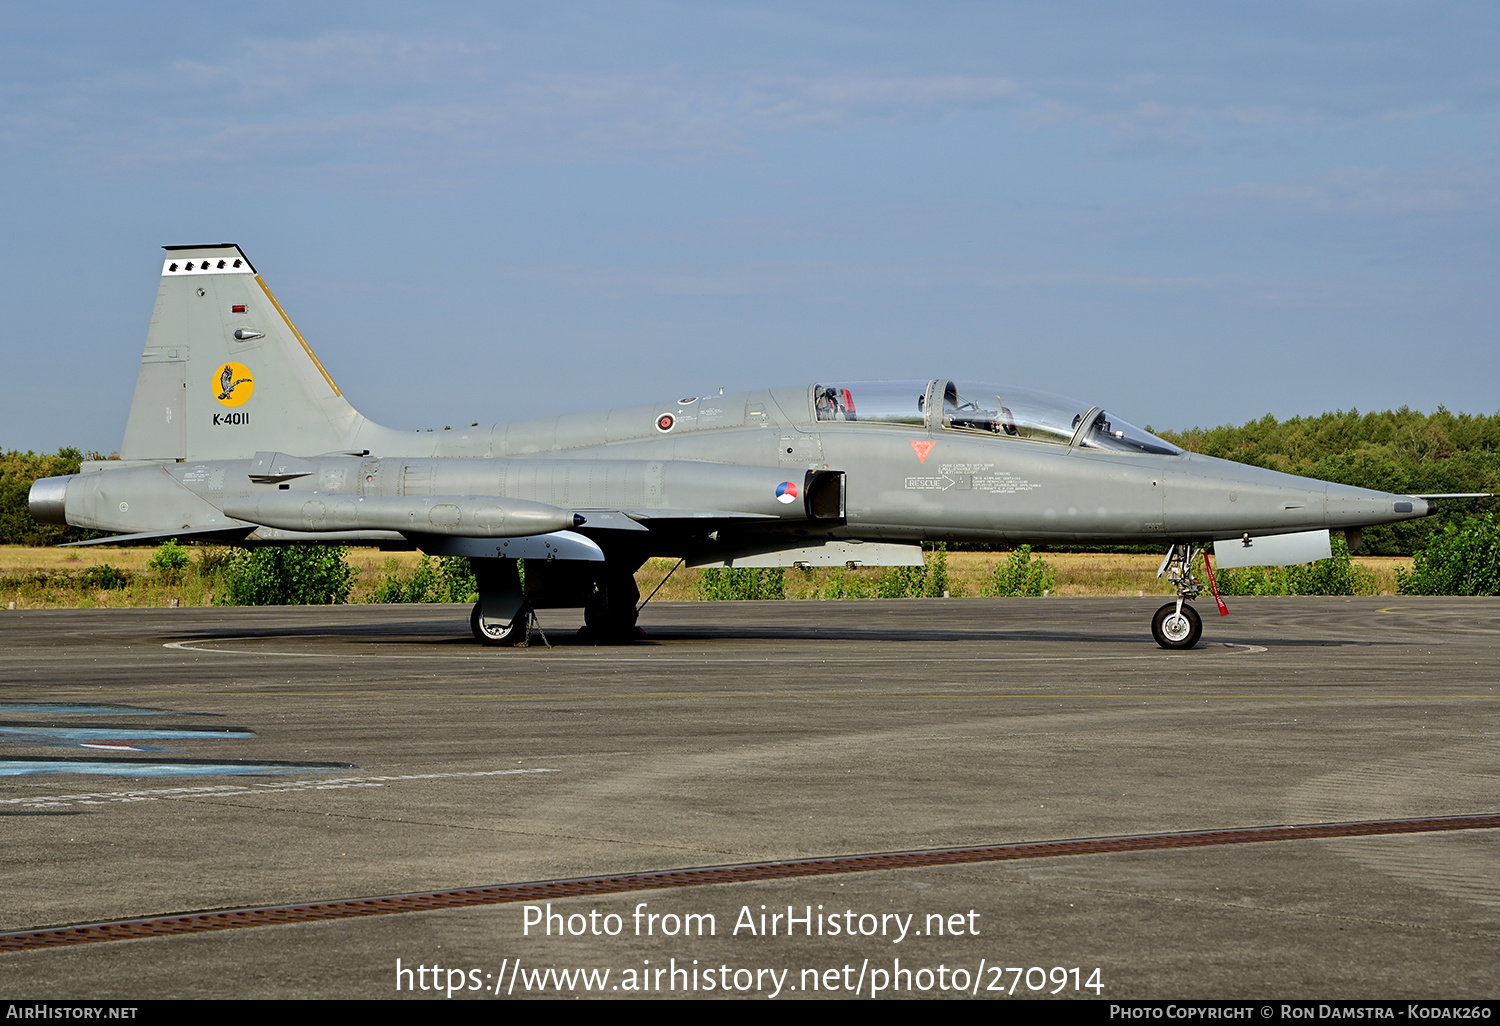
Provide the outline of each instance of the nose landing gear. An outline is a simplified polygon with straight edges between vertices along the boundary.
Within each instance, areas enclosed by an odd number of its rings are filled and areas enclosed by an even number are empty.
[[[1160,566],[1157,576],[1167,576],[1177,590],[1177,599],[1159,608],[1153,617],[1151,627],[1153,637],[1159,646],[1166,649],[1188,649],[1197,645],[1202,633],[1202,620],[1196,609],[1186,602],[1201,593],[1203,587],[1194,574],[1192,566],[1195,553],[1192,544],[1175,542]]]

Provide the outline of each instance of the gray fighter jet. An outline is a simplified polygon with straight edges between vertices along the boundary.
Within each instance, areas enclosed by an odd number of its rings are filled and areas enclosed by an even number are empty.
[[[78,475],[37,480],[29,499],[37,520],[119,533],[113,544],[183,538],[243,544],[296,543],[374,544],[470,558],[480,588],[470,627],[482,644],[510,645],[526,637],[535,607],[584,606],[587,631],[602,641],[635,637],[638,596],[633,574],[651,556],[681,557],[691,567],[920,566],[922,542],[1160,543],[1178,597],[1156,611],[1151,633],[1164,648],[1192,648],[1201,635],[1195,555],[1211,542],[1221,567],[1299,563],[1330,555],[1329,532],[1426,516],[1435,509],[1430,497],[1390,494],[1278,473],[1182,451],[1097,405],[1029,389],[936,378],[896,381],[833,380],[733,394],[686,395],[665,402],[438,433],[398,431],[373,423],[355,411],[237,245],[169,246],[119,461],[86,462]]]

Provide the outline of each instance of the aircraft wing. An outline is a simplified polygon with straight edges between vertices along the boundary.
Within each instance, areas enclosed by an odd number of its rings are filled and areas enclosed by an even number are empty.
[[[628,516],[640,520],[718,520],[741,521],[773,521],[781,519],[771,514],[737,511],[678,509],[646,509],[629,511]]]

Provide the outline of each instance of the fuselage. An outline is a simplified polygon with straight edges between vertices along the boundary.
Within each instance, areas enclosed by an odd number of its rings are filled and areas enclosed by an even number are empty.
[[[541,503],[589,516],[593,510],[644,514],[652,537],[628,539],[660,555],[706,544],[700,533],[660,530],[671,515],[651,524],[651,512],[746,514],[737,532],[870,540],[1017,543],[1166,543],[1372,525],[1427,515],[1428,500],[1323,482],[1152,445],[1158,451],[1090,445],[1080,430],[1028,431],[995,418],[956,417],[937,400],[941,380],[934,380],[923,413],[833,419],[818,405],[824,386],[793,386],[441,432],[400,432],[363,421],[354,435],[354,453],[293,453],[297,473],[259,474],[255,458],[88,464],[85,473],[43,492],[39,514],[93,529],[139,533],[224,527],[239,523],[223,509],[272,491],[317,492],[322,496],[490,496]],[[809,521],[774,491],[781,478],[794,486],[818,469],[843,472],[842,516]],[[293,541],[295,532],[260,530],[259,539]],[[367,540],[400,543],[389,531],[365,532]],[[621,537],[601,530],[601,545]]]

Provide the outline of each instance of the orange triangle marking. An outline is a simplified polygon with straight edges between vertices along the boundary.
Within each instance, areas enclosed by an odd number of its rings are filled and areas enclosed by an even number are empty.
[[[930,440],[926,441],[912,440],[911,444],[919,458],[919,462],[924,463],[935,443],[936,442]]]

